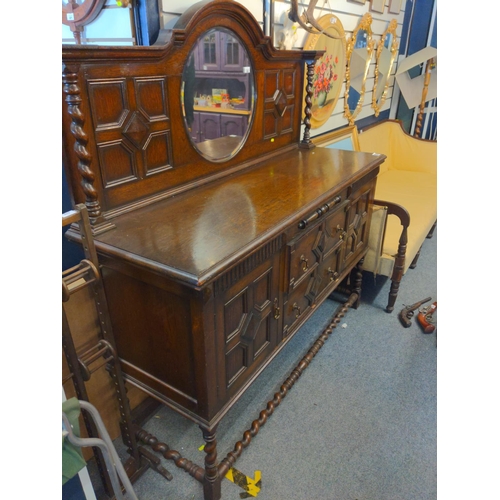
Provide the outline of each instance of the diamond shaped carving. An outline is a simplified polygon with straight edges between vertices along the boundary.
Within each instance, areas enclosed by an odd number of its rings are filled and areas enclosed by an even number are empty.
[[[287,108],[287,100],[285,92],[282,90],[277,90],[274,95],[274,105],[279,115],[279,116],[283,116]]]
[[[144,142],[145,138],[149,136],[149,126],[144,119],[138,112],[134,112],[131,118],[124,128],[123,135],[131,141],[136,147],[140,148]]]

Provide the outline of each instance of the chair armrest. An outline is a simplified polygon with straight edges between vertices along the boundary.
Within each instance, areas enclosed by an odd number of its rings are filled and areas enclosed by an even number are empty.
[[[372,204],[379,206],[387,207],[387,214],[397,216],[400,220],[402,227],[402,231],[399,240],[397,253],[395,257],[395,261],[391,279],[392,280],[400,281],[404,273],[405,260],[406,256],[406,251],[408,240],[408,228],[410,224],[410,215],[404,207],[395,203],[382,200],[374,200]]]

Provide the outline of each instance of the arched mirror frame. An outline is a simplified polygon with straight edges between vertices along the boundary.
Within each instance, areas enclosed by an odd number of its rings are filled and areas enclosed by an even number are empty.
[[[397,53],[398,45],[396,30],[397,28],[397,23],[396,19],[392,19],[389,24],[378,43],[376,51],[376,59],[375,74],[372,98],[372,107],[375,111],[375,116],[378,116],[386,100],[389,86],[389,80],[395,58]],[[379,71],[380,59],[384,49],[386,40],[390,33],[392,36],[392,42],[389,48],[391,55],[383,92],[380,96],[379,100],[377,100],[377,89],[379,82]]]
[[[374,48],[374,41],[372,38],[372,31],[371,29],[372,17],[370,13],[365,13],[358,25],[352,33],[351,37],[347,40],[346,57],[346,83],[344,99],[344,116],[348,119],[349,125],[353,125],[355,120],[355,119],[361,110],[364,100],[366,80]],[[350,71],[351,58],[354,51],[358,33],[361,30],[366,31],[368,38],[366,50],[367,50],[367,56],[365,69],[362,81],[360,96],[357,105],[353,112],[351,112],[348,102],[350,86],[351,86]]]

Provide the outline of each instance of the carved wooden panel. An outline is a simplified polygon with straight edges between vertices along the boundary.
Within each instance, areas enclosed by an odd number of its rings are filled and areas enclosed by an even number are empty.
[[[266,71],[264,79],[264,112],[263,135],[264,139],[273,138],[288,133],[292,133],[294,128],[293,121],[295,109],[295,83],[296,75],[294,70],[279,70],[277,71]]]
[[[290,333],[294,327],[295,323],[303,319],[304,313],[308,312],[314,300],[315,295],[314,290],[316,278],[314,273],[309,273],[297,286],[292,293],[290,293],[287,301],[284,305],[283,332],[283,338],[286,338]]]
[[[224,335],[231,340],[227,341],[226,363],[226,384],[228,388],[253,362],[260,352],[273,342],[271,317],[272,303],[272,268],[268,268],[264,273],[256,278],[245,288],[243,292],[225,304],[224,311],[225,326],[230,328]],[[238,326],[234,331],[231,326]]]
[[[279,259],[280,253],[274,253],[250,270],[248,274],[234,285],[224,289],[218,288],[218,295],[216,311],[216,330],[223,332],[224,343],[220,343],[218,348],[222,358],[223,368],[219,382],[219,393],[223,398],[227,391],[232,393],[242,386],[254,372],[257,367],[272,353],[277,344],[278,320],[275,316],[276,309],[275,301],[279,302]]]
[[[289,280],[289,286],[290,290],[295,289],[317,266],[321,257],[321,246],[324,238],[324,234],[321,226],[318,226],[304,233],[300,233],[298,237],[290,242],[288,245],[290,255]]]
[[[373,199],[375,182],[374,180],[353,193],[350,197],[352,201],[349,209],[347,213],[347,232],[345,240],[345,254],[344,259],[346,262],[355,255],[356,251],[361,248],[368,238],[368,231],[367,233],[368,223],[369,205]]]
[[[172,168],[171,164],[172,154],[166,76],[155,77],[125,78],[89,80],[88,84],[92,119],[103,187],[107,189],[133,182]]]

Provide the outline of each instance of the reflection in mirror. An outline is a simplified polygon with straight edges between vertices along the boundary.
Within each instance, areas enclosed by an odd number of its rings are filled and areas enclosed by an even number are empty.
[[[361,110],[364,99],[365,89],[365,84],[374,47],[371,28],[372,17],[370,13],[365,14],[347,42],[347,56],[346,87],[344,103],[344,116],[349,120],[349,125],[353,125],[356,117]]]
[[[243,145],[250,129],[254,106],[254,82],[248,54],[243,44],[233,32],[224,28],[214,28],[202,35],[191,51],[183,72],[181,99],[185,124],[192,144],[203,157],[210,161],[219,162],[228,160],[236,155]]]
[[[396,19],[392,19],[387,29],[382,36],[377,46],[375,75],[372,102],[372,107],[375,111],[375,116],[378,116],[386,100],[389,83],[389,78],[391,73],[394,60],[396,56],[398,44],[396,34],[397,23]]]

